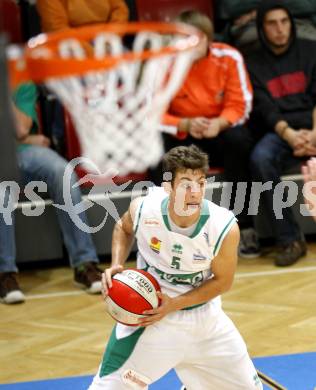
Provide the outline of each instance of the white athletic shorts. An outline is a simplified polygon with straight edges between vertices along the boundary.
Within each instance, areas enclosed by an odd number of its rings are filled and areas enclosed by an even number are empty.
[[[209,303],[190,310],[183,310],[170,314],[157,323],[146,328],[130,327],[119,324],[115,326],[106,348],[104,356],[98,372],[88,390],[148,390],[148,385],[156,381],[167,373],[173,367],[180,379],[188,390],[262,390],[262,385],[252,362],[248,354],[246,346],[238,331],[232,322],[220,308],[215,315]]]

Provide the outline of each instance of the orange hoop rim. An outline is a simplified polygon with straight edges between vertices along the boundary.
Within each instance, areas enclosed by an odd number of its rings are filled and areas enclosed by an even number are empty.
[[[63,77],[81,75],[91,71],[99,71],[114,68],[123,61],[128,61],[130,62],[179,53],[193,50],[198,47],[202,39],[203,33],[194,27],[186,24],[178,23],[156,22],[130,22],[128,23],[120,23],[98,24],[76,28],[69,29],[53,33],[41,34],[29,40],[25,46],[19,52],[12,50],[9,54],[8,62],[11,81],[14,86],[23,82],[28,81],[41,82],[50,78],[59,78]],[[154,51],[149,49],[139,53],[131,51],[118,56],[110,56],[99,59],[93,58],[75,59],[77,58],[66,59],[59,56],[58,49],[58,44],[64,40],[73,39],[86,44],[101,33],[112,33],[121,36],[138,33],[142,31],[155,32],[166,34],[179,34],[184,36],[184,39],[174,46],[166,47]]]

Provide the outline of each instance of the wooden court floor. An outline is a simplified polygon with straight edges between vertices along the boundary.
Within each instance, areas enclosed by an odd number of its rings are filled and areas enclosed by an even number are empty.
[[[26,304],[12,306],[0,305],[0,383],[92,374],[96,371],[112,326],[113,322],[105,312],[101,296],[90,296],[73,285],[71,270],[66,267],[49,269],[25,271],[20,274],[20,283],[27,296]],[[266,257],[253,260],[240,259],[234,284],[232,290],[223,296],[223,305],[226,312],[233,320],[246,340],[250,353],[252,357],[316,351],[316,244],[309,244],[308,255],[294,266],[285,268],[274,268],[271,258]]]

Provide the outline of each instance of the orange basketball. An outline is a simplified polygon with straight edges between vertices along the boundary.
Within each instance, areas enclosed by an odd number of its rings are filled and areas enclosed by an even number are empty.
[[[146,271],[134,269],[127,269],[120,273],[115,274],[112,279],[112,286],[109,290],[108,295],[105,300],[107,312],[117,321],[123,324],[131,326],[137,326],[139,318],[146,317],[142,314],[144,310],[149,310],[159,306],[160,302],[157,296],[156,292],[161,290],[159,284],[155,278]]]

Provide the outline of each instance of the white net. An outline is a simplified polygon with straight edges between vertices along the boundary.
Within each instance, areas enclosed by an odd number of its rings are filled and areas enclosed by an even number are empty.
[[[102,172],[114,169],[120,175],[125,175],[131,172],[142,172],[158,163],[163,152],[162,138],[159,129],[161,118],[173,96],[181,84],[185,75],[191,64],[194,50],[164,54],[160,56],[152,57],[146,60],[136,59],[122,61],[113,68],[107,70],[89,72],[84,75],[50,79],[46,80],[46,85],[56,93],[72,116],[81,146],[82,155],[97,165]],[[152,52],[158,52],[164,47],[174,47],[183,45],[185,37],[177,35],[165,35],[150,31],[142,31],[135,36],[131,50],[135,53],[141,53],[148,49]],[[93,42],[89,42],[93,58],[99,59],[108,56],[118,57],[126,53],[128,49],[124,46],[122,38],[116,34],[102,32],[95,37]],[[64,40],[59,43],[59,55],[64,58],[86,59],[87,51],[80,41],[74,38]]]

